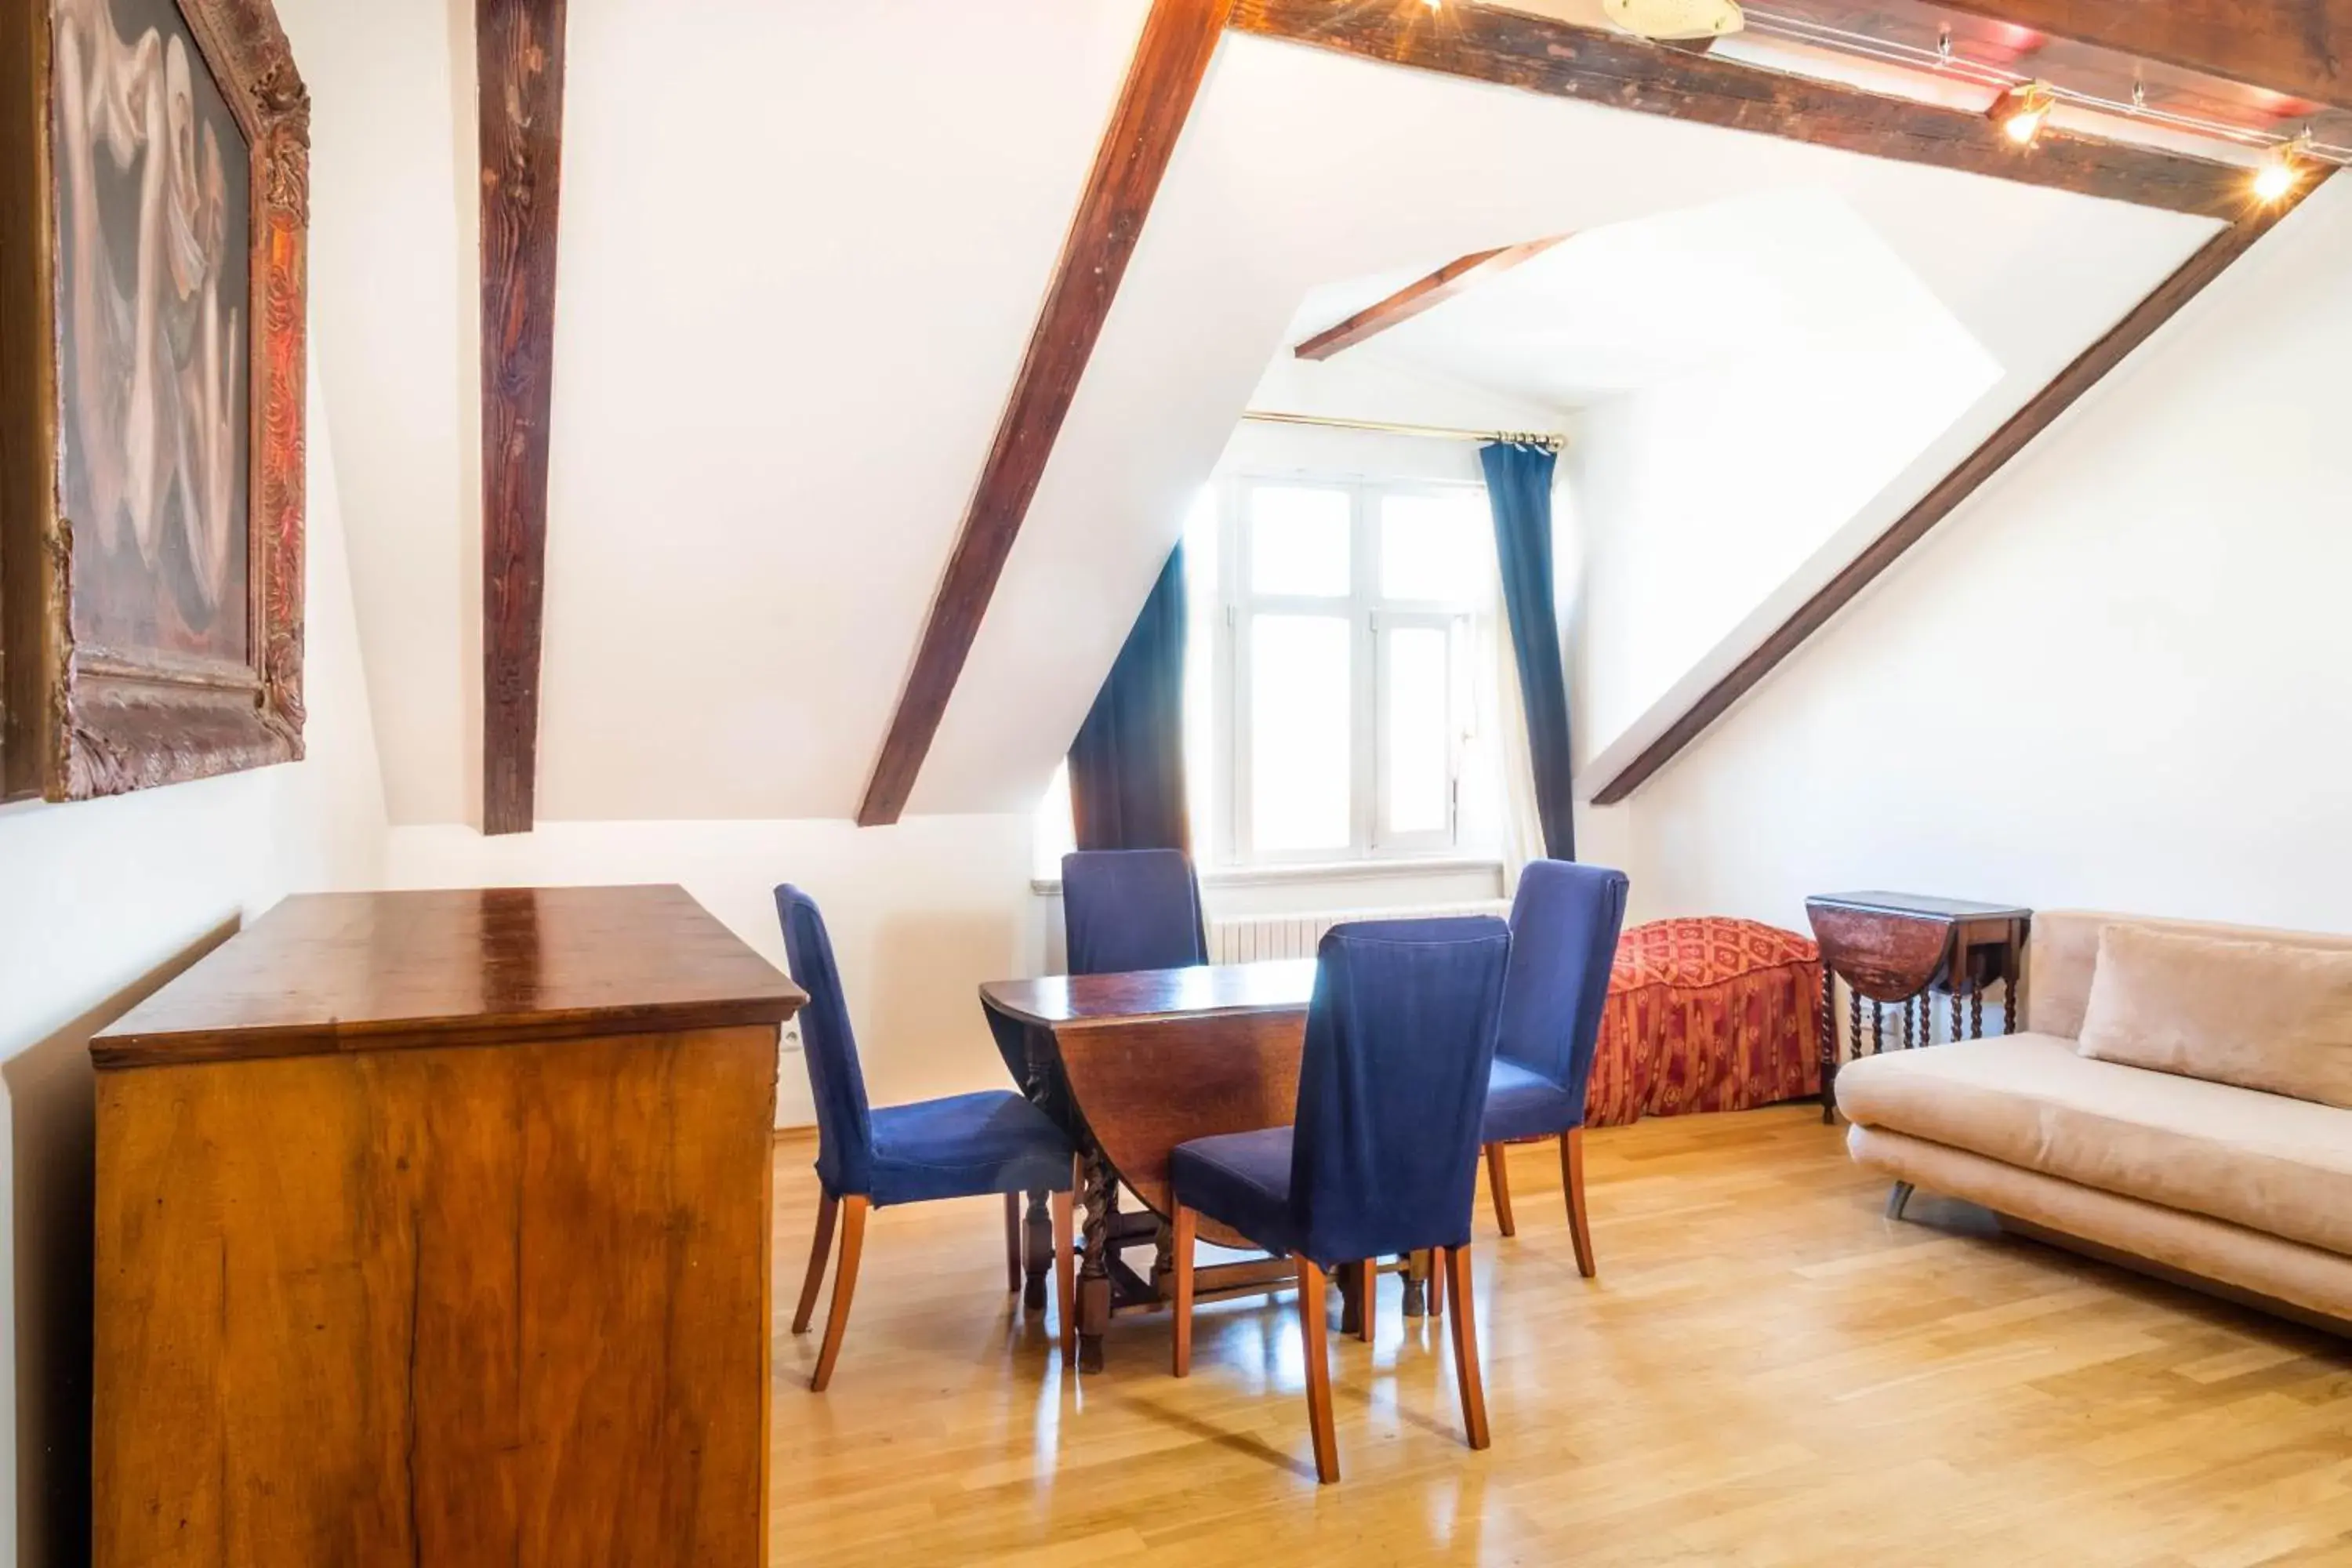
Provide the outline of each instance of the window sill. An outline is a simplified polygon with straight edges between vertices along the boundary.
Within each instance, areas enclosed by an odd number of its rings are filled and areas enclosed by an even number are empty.
[[[1308,885],[1338,881],[1403,879],[1493,872],[1499,876],[1503,868],[1500,860],[1490,857],[1445,857],[1354,859],[1339,862],[1221,867],[1202,870],[1199,877],[1203,889]],[[1063,889],[1060,878],[1034,878],[1031,890],[1039,896],[1058,897]]]

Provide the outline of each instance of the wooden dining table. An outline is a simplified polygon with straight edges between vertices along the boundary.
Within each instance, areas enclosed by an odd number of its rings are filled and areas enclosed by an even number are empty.
[[[994,982],[981,986],[981,1000],[1000,1054],[1022,1091],[1066,1128],[1080,1153],[1079,1200],[1085,1211],[1077,1282],[1079,1370],[1102,1370],[1104,1334],[1114,1313],[1165,1307],[1171,1258],[1170,1157],[1178,1145],[1195,1139],[1292,1123],[1307,1016],[1318,966],[1309,960]],[[1288,1261],[1261,1257],[1197,1269],[1195,1300],[1276,1290],[1296,1282]],[[1427,1258],[1402,1260],[1408,1316],[1424,1311]],[[1049,1253],[1032,1252],[1027,1261],[1029,1305],[1042,1309]],[[1218,1246],[1255,1251],[1248,1240],[1202,1216],[1198,1236]],[[1341,1270],[1347,1330],[1361,1311],[1361,1279]],[[1148,1275],[1129,1265],[1123,1254],[1147,1246],[1155,1249]],[[1045,1237],[1042,1194],[1033,1194],[1030,1235]],[[1121,1189],[1142,1205],[1137,1212],[1121,1212]]]

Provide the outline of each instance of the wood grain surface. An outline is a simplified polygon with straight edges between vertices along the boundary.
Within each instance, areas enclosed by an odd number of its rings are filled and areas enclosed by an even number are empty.
[[[2352,0],[2288,0],[2280,4],[2257,4],[2243,0],[1942,0],[1952,9],[1984,16],[2003,23],[2143,57],[2352,110]]]
[[[1072,1024],[1115,1023],[1158,1017],[1193,1017],[1239,1012],[1288,1011],[1303,1014],[1310,1003],[1318,966],[1312,958],[1077,976],[1059,975],[983,984],[981,993],[983,1005],[1025,1023],[1051,1027]]]
[[[1234,0],[1152,0],[1129,70],[1097,154],[938,593],[857,816],[862,826],[896,823],[906,805],[1083,376]]]
[[[1957,928],[1953,923],[1809,901],[1808,915],[1825,962],[1855,992],[1876,1002],[1902,1003],[1922,993],[1945,968]]]
[[[1055,1036],[1065,1078],[1087,1126],[1122,1184],[1163,1219],[1173,1214],[1167,1167],[1174,1148],[1193,1139],[1291,1124],[1295,1112],[1305,1027],[1303,1012],[1271,1010],[1253,1013],[1160,1017],[1063,1028]],[[1202,1238],[1229,1247],[1255,1246],[1205,1215],[1199,1221]]]
[[[1489,5],[1456,3],[1433,13],[1421,5],[1334,5],[1328,0],[1237,0],[1231,23],[1235,29],[1402,65],[1632,110],[2209,216],[2236,219],[2250,205],[2246,170],[2231,164],[2052,129],[2023,152],[1980,112],[1882,94],[1826,80],[1785,74],[1726,58],[1661,48],[1634,37]]]
[[[564,80],[566,0],[479,0],[475,9],[480,174],[483,494],[483,832],[489,834],[527,832],[533,826],[544,593]]]
[[[1902,1224],[1884,1219],[1887,1184],[1857,1168],[1809,1105],[1736,1114],[1669,1117],[1586,1134],[1591,1221],[1609,1268],[1580,1279],[1550,1147],[1510,1150],[1521,1235],[1496,1240],[1481,1193],[1469,1262],[1492,1448],[1469,1452],[1448,1342],[1452,1316],[1410,1319],[1384,1301],[1373,1342],[1330,1341],[1342,1484],[1318,1489],[1303,1405],[1302,1339],[1286,1295],[1198,1306],[1190,1377],[1171,1378],[1171,1316],[1120,1319],[1120,1347],[1099,1377],[1063,1377],[1051,1316],[1021,1314],[1003,1297],[994,1199],[909,1206],[868,1246],[856,1373],[821,1399],[793,1386],[818,1352],[809,1338],[780,1338],[774,1551],[800,1568],[869,1568],[881,1539],[894,1562],[1025,1568],[1265,1568],[1268,1563],[1578,1564],[1708,1568],[2178,1568],[2341,1564],[2352,1542],[2352,1377],[2345,1341],[1997,1233],[1982,1213],[1922,1191]],[[816,1211],[813,1137],[780,1145],[778,1246],[798,1258]]]
[[[100,1068],[473,1042],[509,1043],[627,1032],[781,1024],[805,1000],[801,991],[677,887],[510,889],[307,895],[289,898],[91,1041],[91,1054]]]
[[[95,1542],[98,1568],[411,1568],[419,1563],[728,1565],[764,1562],[772,1121],[777,1030],[761,1026],[667,1036],[223,1062],[101,1073],[98,1106]]]

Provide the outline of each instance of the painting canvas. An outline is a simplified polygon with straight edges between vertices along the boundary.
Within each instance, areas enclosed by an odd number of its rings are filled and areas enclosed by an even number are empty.
[[[175,0],[55,0],[53,166],[57,184],[61,503],[76,532],[71,616],[78,644],[244,664],[249,657],[250,149]]]
[[[302,701],[310,101],[270,0],[0,0],[0,88],[32,112],[0,119],[0,799],[82,800],[301,759],[305,714]]]

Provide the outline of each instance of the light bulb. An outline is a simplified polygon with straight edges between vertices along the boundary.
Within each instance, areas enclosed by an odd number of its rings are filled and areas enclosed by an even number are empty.
[[[2275,203],[2292,193],[2302,180],[2303,171],[2294,153],[2294,144],[2273,149],[2257,169],[2253,180],[2253,189],[2257,197],[2264,203]]]
[[[2004,91],[1989,109],[1986,116],[1999,125],[2007,138],[2020,147],[2032,146],[2044,128],[2055,100],[2054,91],[2044,83],[2033,82],[2013,87]]]

